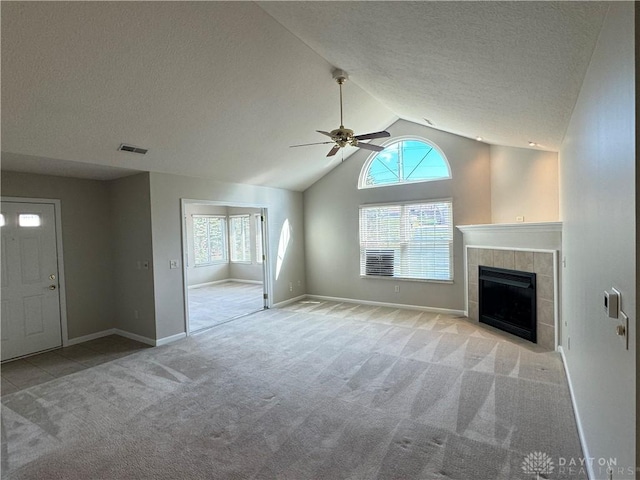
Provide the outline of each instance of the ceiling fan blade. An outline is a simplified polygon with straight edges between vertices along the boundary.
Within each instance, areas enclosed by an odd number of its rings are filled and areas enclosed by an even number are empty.
[[[324,131],[316,130],[316,132],[320,133],[329,137],[333,137],[332,136],[329,132]]]
[[[334,145],[334,146],[329,152],[327,155],[327,157],[330,157],[335,155],[341,147],[337,145]]]
[[[381,132],[376,132],[353,136],[358,140],[364,140],[381,138],[390,137],[390,133],[386,131],[379,131]]]
[[[305,144],[291,145],[289,148],[299,147],[306,146],[316,145],[331,144],[335,142],[329,141],[326,142],[322,142],[310,143]]]
[[[368,143],[359,143],[355,146],[358,148],[361,148],[374,151],[379,152],[384,150],[384,147]]]

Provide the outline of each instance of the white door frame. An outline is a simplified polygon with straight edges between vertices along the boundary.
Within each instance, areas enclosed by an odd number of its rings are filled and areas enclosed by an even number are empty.
[[[265,258],[263,262],[263,291],[267,293],[267,298],[264,304],[266,308],[271,308],[273,304],[273,297],[271,277],[272,271],[269,252],[268,231],[268,206],[264,204],[257,204],[228,201],[218,201],[181,198],[181,237],[182,259],[183,289],[184,308],[185,322],[184,326],[186,335],[190,336],[189,327],[188,282],[187,262],[188,250],[186,223],[186,205],[193,204],[234,207],[260,209],[263,217],[262,228],[263,254]]]
[[[66,294],[66,289],[63,252],[61,215],[61,201],[58,199],[50,199],[1,196],[0,202],[5,203],[44,204],[50,204],[54,206],[55,227],[56,245],[58,278],[58,287],[62,341],[62,346],[65,347],[69,345],[67,319]]]

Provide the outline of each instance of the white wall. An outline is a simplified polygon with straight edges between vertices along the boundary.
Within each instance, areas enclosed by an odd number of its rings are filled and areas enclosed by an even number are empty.
[[[182,268],[169,270],[169,261],[182,259],[181,230],[181,199],[192,199],[218,201],[233,205],[260,205],[268,208],[268,232],[270,272],[274,304],[306,293],[304,255],[303,194],[280,189],[218,182],[206,179],[155,173],[151,173],[151,202],[157,339],[185,332],[183,279]],[[281,262],[281,270],[276,277],[278,246],[285,221],[289,226],[289,242]],[[289,281],[293,288],[289,291]]]
[[[454,284],[359,278],[359,227],[358,210],[360,205],[365,204],[447,198],[453,198],[453,224],[490,223],[491,213],[489,145],[405,121],[398,121],[387,129],[393,137],[409,135],[424,138],[433,142],[441,148],[449,161],[453,179],[423,183],[358,190],[357,186],[359,174],[370,152],[359,150],[304,192],[305,205],[306,259],[308,293],[317,295],[458,310],[464,310],[464,269],[461,231],[454,229]],[[395,294],[394,285],[399,285],[400,291]]]
[[[590,457],[616,458],[619,466],[634,468],[636,461],[636,305],[636,146],[634,56],[634,2],[611,3],[560,152],[560,202],[563,225],[563,248],[566,264],[563,274],[563,318],[566,324],[562,334],[562,344],[588,451]],[[603,291],[616,287],[622,294],[622,309],[629,315],[632,334],[629,339],[629,350],[625,349],[625,340],[615,334],[616,321],[607,317],[603,309]],[[615,473],[614,478],[635,478],[635,474],[625,471],[626,475]],[[596,470],[594,478],[606,478],[605,474]]]
[[[558,157],[557,153],[530,149],[491,145],[490,149],[491,161],[491,197],[492,223],[516,223],[516,216],[523,216],[525,222],[540,222],[557,221],[559,217],[559,198]]]

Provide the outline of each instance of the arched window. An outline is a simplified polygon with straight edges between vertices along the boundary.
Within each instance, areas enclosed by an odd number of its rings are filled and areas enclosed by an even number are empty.
[[[398,140],[386,146],[384,150],[373,154],[365,164],[360,175],[358,189],[410,183],[424,182],[451,178],[450,167],[442,151],[436,146],[426,141],[411,138]]]

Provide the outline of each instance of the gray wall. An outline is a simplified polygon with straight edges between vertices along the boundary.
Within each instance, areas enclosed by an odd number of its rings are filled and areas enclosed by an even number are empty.
[[[539,222],[558,221],[559,214],[558,153],[532,149],[518,148],[492,145],[490,149],[491,161],[491,195],[492,223],[515,223],[517,216],[523,216],[525,222]]]
[[[61,214],[66,292],[68,334],[70,339],[102,331],[113,327],[114,308],[113,273],[111,242],[111,221],[109,191],[106,183],[98,181],[52,176],[7,172],[2,171],[1,180],[2,196],[32,197],[61,200]]]
[[[113,278],[114,285],[112,303],[115,309],[114,327],[155,340],[155,312],[152,265],[152,248],[149,173],[142,173],[109,182],[109,187],[112,217],[111,245],[114,271]],[[144,262],[149,262],[149,269],[144,269]]]
[[[616,458],[619,466],[634,468],[636,447],[635,415],[636,411],[636,203],[635,179],[636,175],[634,48],[634,2],[612,3],[604,24],[566,134],[560,154],[561,216],[563,223],[563,248],[566,264],[563,274],[563,318],[566,324],[562,334],[562,344],[590,457]],[[615,287],[622,292],[622,308],[629,316],[633,334],[629,340],[629,350],[625,350],[625,341],[615,333],[616,320],[608,319],[603,309],[603,291]],[[614,478],[625,478],[617,473]]]
[[[151,173],[151,203],[153,246],[157,338],[163,338],[185,332],[183,280],[182,268],[169,270],[169,260],[182,258],[181,231],[181,199],[193,199],[219,201],[234,205],[259,205],[268,207],[268,230],[270,273],[273,290],[273,302],[277,303],[306,293],[304,255],[303,194],[279,189],[217,182],[205,179],[155,173]],[[285,220],[289,221],[291,237],[282,265],[280,275],[276,278],[275,267],[279,241]],[[289,292],[289,281],[294,286]]]
[[[187,237],[187,282],[189,286],[197,285],[222,280],[229,278],[229,262],[204,266],[195,266],[194,254],[193,231],[193,224],[190,217],[195,214],[227,215],[227,207],[224,206],[190,203],[185,205],[186,222],[185,226]]]
[[[453,224],[491,223],[490,168],[489,145],[405,121],[398,121],[387,129],[393,137],[416,136],[432,141],[442,149],[451,166],[452,179],[425,183],[358,190],[357,186],[359,174],[370,152],[359,150],[304,192],[306,244],[306,260],[308,293],[317,295],[460,310],[464,310],[464,274],[462,233],[454,228],[454,283],[450,284],[359,278],[359,232],[358,207],[363,204],[435,199],[451,197],[453,201]],[[394,293],[394,285],[400,285],[400,292]]]

